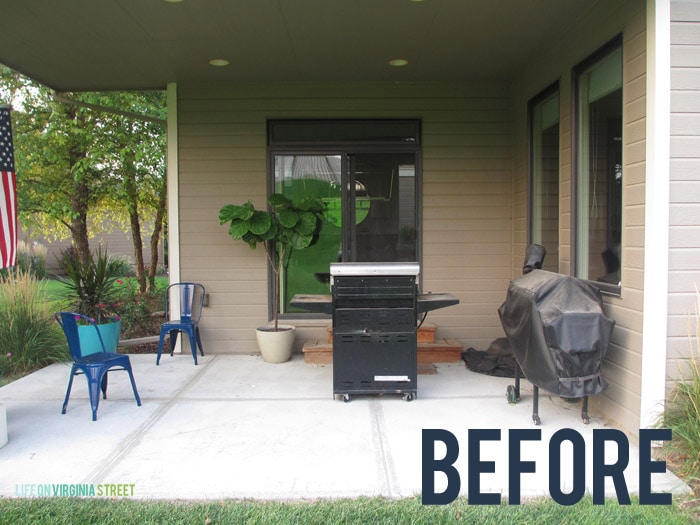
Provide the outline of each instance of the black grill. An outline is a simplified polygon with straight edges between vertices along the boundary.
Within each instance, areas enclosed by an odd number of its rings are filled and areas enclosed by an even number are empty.
[[[593,283],[570,276],[553,273],[538,268],[541,264],[528,266],[527,261],[532,254],[529,248],[525,268],[528,273],[510,282],[505,302],[498,309],[500,320],[518,363],[515,376],[515,384],[507,386],[506,397],[511,404],[520,399],[520,376],[524,375],[533,385],[533,422],[538,425],[541,421],[538,410],[539,387],[558,395],[567,398],[582,398],[581,417],[586,424],[590,421],[588,413],[588,396],[600,393],[608,387],[601,374],[602,363],[607,352],[615,321],[604,316],[601,292]],[[540,258],[544,258],[543,249]]]
[[[393,393],[403,395],[408,402],[417,396],[417,320],[421,313],[459,303],[452,294],[418,294],[419,265],[415,263],[333,263],[330,267],[331,295],[299,295],[294,297],[291,304],[296,307],[331,314],[333,322],[333,393],[347,401],[353,395]]]
[[[417,337],[416,333],[418,265],[395,264],[356,264],[331,264],[331,286],[333,305],[333,392],[347,400],[354,394],[379,394],[388,393],[403,394],[406,400],[412,400],[417,394]]]

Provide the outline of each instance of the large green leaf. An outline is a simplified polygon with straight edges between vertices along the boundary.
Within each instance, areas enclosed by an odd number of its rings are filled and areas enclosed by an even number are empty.
[[[244,235],[250,231],[248,220],[234,219],[231,223],[229,227],[229,235],[235,240],[242,239]]]
[[[253,214],[249,221],[249,228],[251,232],[257,235],[263,235],[267,233],[271,226],[272,220],[270,216],[267,212],[261,211],[256,210]]]
[[[296,207],[302,210],[306,211],[319,212],[323,211],[324,204],[321,198],[317,196],[307,196],[297,203]]]
[[[303,212],[299,214],[299,220],[295,228],[299,233],[307,235],[312,235],[317,227],[317,216],[310,212]]]
[[[298,231],[292,231],[288,239],[290,245],[295,249],[302,249],[307,247],[310,243],[313,237],[311,235],[299,233]]]
[[[255,211],[252,202],[250,201],[242,205],[226,205],[222,207],[219,213],[219,217],[221,224],[236,219],[241,219],[245,220],[250,219]]]
[[[259,236],[254,235],[249,232],[251,231],[247,231],[241,238],[242,240],[248,244],[251,249],[255,249],[258,242],[260,241]]]
[[[283,209],[278,212],[277,217],[283,227],[288,228],[294,228],[299,220],[299,215],[297,211],[293,209]]]
[[[268,241],[273,239],[276,237],[279,230],[280,229],[278,225],[275,221],[272,221],[267,231],[260,235],[261,241]]]
[[[275,208],[282,206],[293,206],[293,202],[290,199],[283,195],[278,193],[274,193],[269,196],[268,201],[271,206]]]

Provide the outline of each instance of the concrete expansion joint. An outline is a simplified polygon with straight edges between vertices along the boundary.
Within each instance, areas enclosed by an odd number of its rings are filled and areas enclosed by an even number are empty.
[[[370,426],[377,465],[377,474],[382,495],[385,494],[390,498],[396,498],[400,493],[400,486],[393,458],[388,441],[384,432],[386,424],[380,399],[374,398],[369,402],[370,412]]]
[[[96,484],[107,478],[114,467],[120,463],[141,441],[152,427],[165,416],[182,395],[186,391],[199,381],[206,371],[217,358],[215,354],[196,366],[196,372],[181,384],[166,401],[159,405],[149,417],[123,440],[119,444],[82,482],[86,484]],[[156,400],[142,397],[145,404]]]

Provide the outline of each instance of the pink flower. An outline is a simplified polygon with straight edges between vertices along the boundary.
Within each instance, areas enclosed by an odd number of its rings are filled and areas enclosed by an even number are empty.
[[[12,353],[11,352],[7,352],[6,356],[7,358],[11,358],[12,357]]]

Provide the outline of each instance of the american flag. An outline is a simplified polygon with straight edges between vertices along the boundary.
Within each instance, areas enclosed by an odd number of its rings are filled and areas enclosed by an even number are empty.
[[[16,181],[10,110],[9,106],[0,106],[0,268],[6,268],[16,265],[17,216],[16,195]]]

